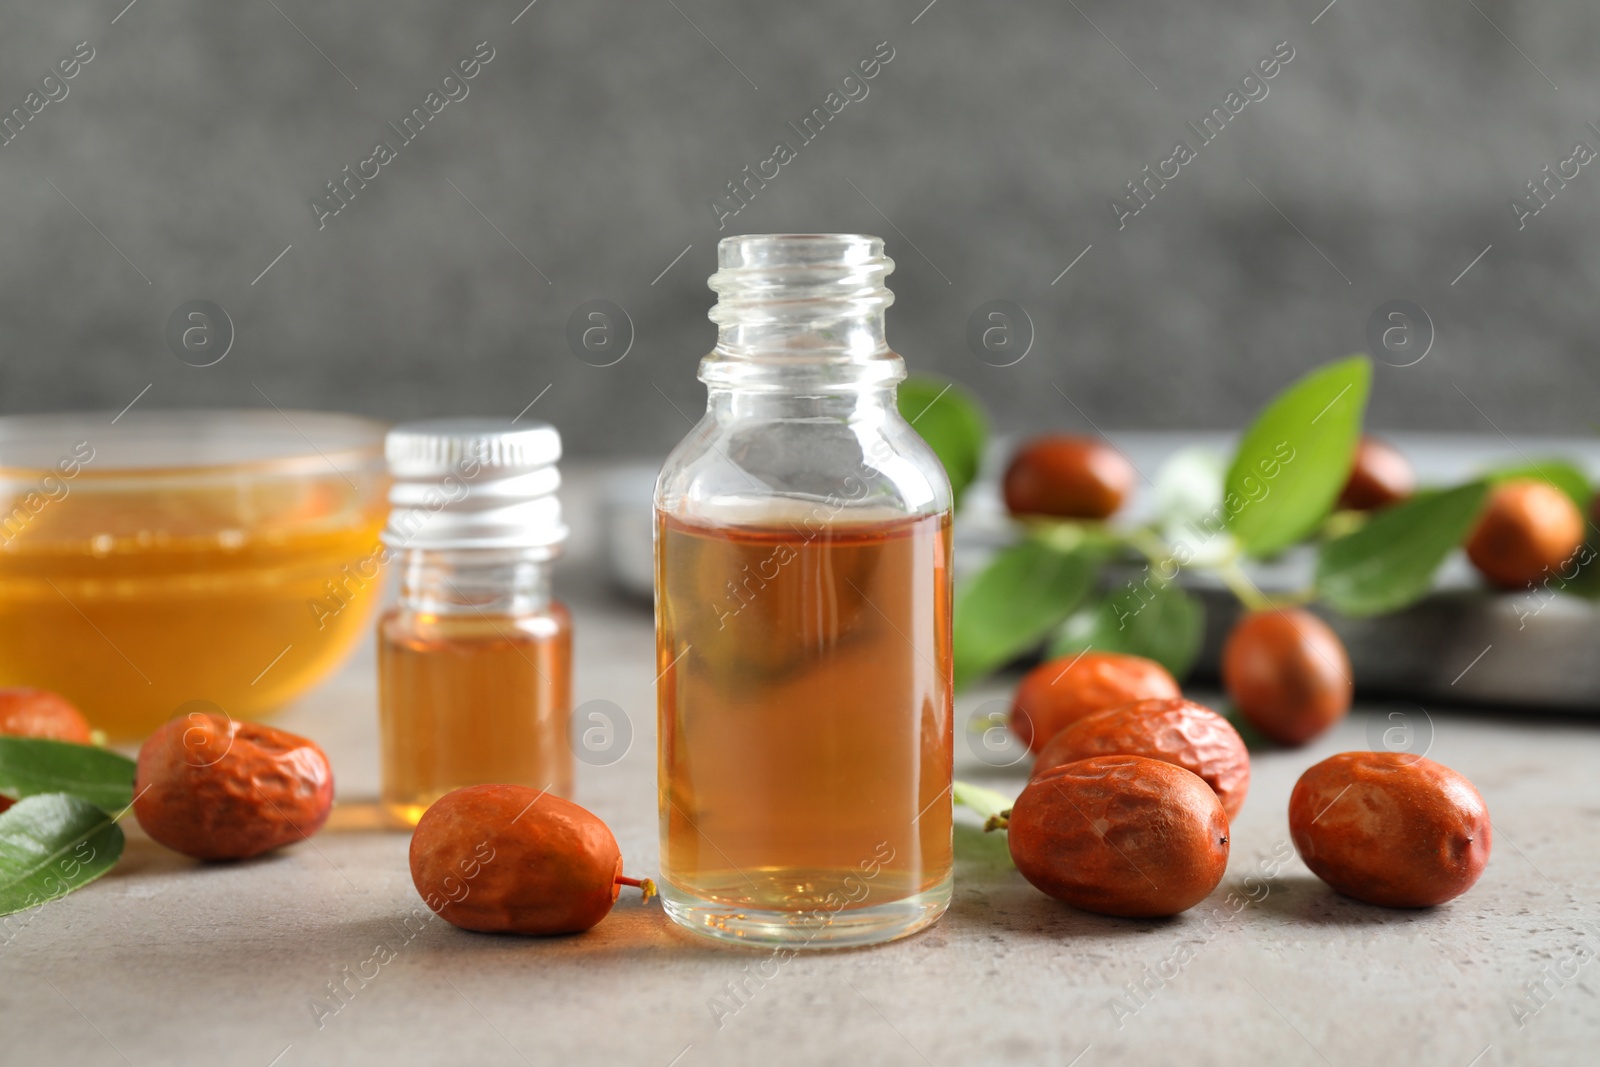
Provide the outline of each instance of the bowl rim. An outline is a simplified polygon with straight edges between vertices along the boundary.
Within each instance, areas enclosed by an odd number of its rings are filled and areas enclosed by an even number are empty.
[[[71,478],[73,482],[124,483],[154,479],[250,475],[275,476],[302,474],[325,470],[342,476],[371,467],[384,468],[384,438],[392,422],[348,412],[268,408],[154,408],[134,413],[124,412],[109,420],[110,426],[127,416],[130,425],[145,424],[152,426],[182,418],[225,422],[229,418],[254,421],[276,413],[287,423],[286,436],[299,435],[305,448],[285,455],[225,462],[135,466],[112,466],[83,463]],[[4,452],[7,432],[33,426],[43,429],[54,424],[68,425],[112,413],[96,411],[68,411],[45,413],[21,413],[0,415],[0,455]],[[340,425],[370,434],[370,440],[357,444],[321,449],[297,423],[295,417],[325,425]],[[0,462],[0,484],[64,476],[58,464],[39,466]]]

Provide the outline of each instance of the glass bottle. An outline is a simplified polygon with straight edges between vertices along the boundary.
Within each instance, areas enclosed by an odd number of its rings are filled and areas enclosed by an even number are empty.
[[[548,424],[529,424],[509,430],[502,420],[440,419],[408,423],[390,430],[385,447],[394,480],[385,546],[401,565],[399,602],[378,623],[379,702],[383,808],[396,823],[413,826],[432,802],[457,787],[489,783],[523,784],[564,796],[571,793],[573,760],[569,742],[571,631],[569,613],[550,593],[550,567],[566,536],[558,500],[560,437]]]
[[[903,362],[884,342],[885,277],[893,268],[879,238],[859,235],[747,235],[723,239],[714,277],[719,342],[698,371],[709,392],[706,416],[667,459],[656,490],[658,781],[663,902],[675,921],[716,939],[797,946],[866,945],[906,935],[937,920],[949,903],[952,865],[951,491],[940,462],[896,410],[895,386],[905,375]]]

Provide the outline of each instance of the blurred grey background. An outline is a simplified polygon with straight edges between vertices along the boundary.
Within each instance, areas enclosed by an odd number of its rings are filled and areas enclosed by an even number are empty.
[[[0,112],[13,116],[0,149],[0,411],[215,405],[353,410],[388,417],[530,411],[560,426],[572,455],[659,453],[683,435],[704,401],[693,370],[715,335],[705,316],[716,239],[734,231],[866,231],[884,235],[897,262],[890,338],[914,369],[952,377],[983,395],[1001,429],[1234,427],[1272,392],[1314,363],[1364,348],[1373,310],[1397,298],[1425,308],[1437,335],[1420,364],[1379,367],[1370,422],[1381,428],[1590,433],[1600,337],[1600,166],[1583,166],[1521,230],[1509,202],[1585,142],[1600,148],[1600,7],[1582,0],[1254,0],[983,3],[915,0],[762,5],[716,0],[498,0],[491,2],[6,0],[0,19]],[[598,298],[627,309],[636,337],[621,363],[592,367],[568,350],[566,324],[578,305]],[[995,298],[1025,308],[1036,334],[1026,359],[1007,368],[985,364],[966,345],[968,316]],[[222,306],[236,331],[226,359],[196,368],[168,351],[168,316],[196,298]],[[1191,129],[1282,41],[1295,55],[1209,145]],[[790,130],[883,42],[894,57],[809,145]],[[799,152],[721,231],[710,201],[783,139]],[[1183,139],[1197,156],[1120,231],[1110,202]],[[482,43],[494,56],[409,144],[392,129]],[[320,230],[310,202],[384,140],[397,156]],[[84,40],[94,53],[68,82],[41,81]]]

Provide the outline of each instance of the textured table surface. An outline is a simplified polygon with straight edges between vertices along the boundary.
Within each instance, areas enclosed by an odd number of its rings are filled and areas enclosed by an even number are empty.
[[[1471,777],[1495,818],[1494,854],[1480,884],[1461,900],[1427,912],[1386,911],[1334,896],[1295,859],[1264,880],[1260,868],[1287,847],[1287,795],[1303,767],[1336,751],[1368,747],[1372,723],[1386,724],[1390,706],[1361,704],[1338,730],[1303,751],[1259,753],[1248,803],[1235,824],[1229,873],[1215,895],[1185,916],[1158,922],[1116,920],[1073,911],[1033,891],[1010,866],[1003,838],[958,826],[955,902],[935,928],[894,945],[769,962],[770,952],[723,949],[683,932],[631,893],[599,927],[580,937],[538,940],[466,934],[426,915],[407,872],[405,834],[333,828],[280,854],[240,865],[200,867],[132,831],[123,863],[100,882],[32,913],[0,947],[0,1065],[203,1065],[608,1063],[642,1067],[751,1063],[1322,1064],[1589,1064],[1600,1036],[1600,798],[1600,727],[1556,718],[1432,707],[1432,756]],[[630,870],[651,872],[656,864],[651,620],[647,609],[611,595],[598,573],[590,481],[578,476],[565,493],[575,532],[559,585],[576,616],[576,700],[608,699],[628,713],[635,731],[630,752],[610,767],[579,766],[577,798],[614,827]],[[324,743],[334,760],[343,803],[374,796],[377,782],[371,649],[279,721]],[[1021,771],[988,768],[957,738],[958,775],[1002,789],[1020,789]],[[959,697],[958,722],[1007,691],[1006,678]],[[328,983],[344,981],[345,1000],[331,999]],[[357,822],[357,802],[339,820]]]

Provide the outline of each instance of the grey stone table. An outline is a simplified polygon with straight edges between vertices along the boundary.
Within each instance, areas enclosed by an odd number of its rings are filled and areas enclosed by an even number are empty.
[[[0,949],[0,1065],[212,1065],[605,1063],[641,1067],[760,1063],[1037,1064],[1416,1064],[1420,1065],[1593,1064],[1600,1041],[1600,722],[1434,707],[1432,756],[1468,775],[1485,795],[1496,823],[1493,857],[1477,888],[1456,902],[1428,911],[1388,911],[1336,897],[1294,859],[1268,879],[1260,872],[1287,848],[1286,801],[1300,770],[1330,753],[1367,746],[1368,723],[1386,721],[1388,706],[1360,705],[1343,726],[1304,751],[1260,753],[1222,887],[1196,910],[1166,922],[1121,921],[1074,911],[1037,893],[1010,867],[1003,838],[958,826],[956,899],[935,928],[885,948],[805,955],[774,967],[767,952],[720,948],[674,928],[658,907],[629,894],[603,924],[582,937],[538,940],[468,934],[427,915],[408,878],[405,834],[360,829],[365,799],[377,792],[371,649],[279,721],[324,743],[335,761],[342,805],[330,830],[279,855],[233,866],[198,866],[132,831],[123,863],[99,883],[38,910]],[[646,608],[611,594],[596,563],[592,479],[576,476],[565,493],[575,532],[559,585],[576,614],[577,700],[610,699],[629,714],[636,734],[627,756],[607,767],[579,766],[578,798],[615,828],[630,871],[656,866],[651,618]],[[1021,771],[989,769],[958,739],[958,774],[998,788],[1020,789]],[[1007,690],[1002,678],[959,698],[958,721]]]

